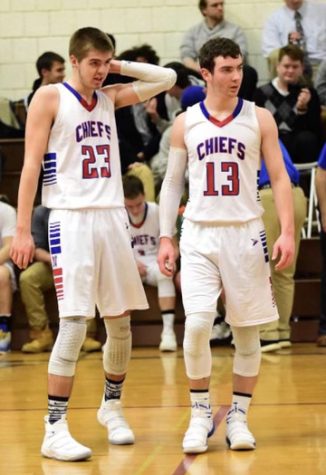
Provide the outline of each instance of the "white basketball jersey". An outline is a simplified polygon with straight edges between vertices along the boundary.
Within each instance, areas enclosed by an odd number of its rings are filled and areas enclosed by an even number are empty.
[[[88,104],[68,83],[52,85],[58,89],[60,102],[58,113],[50,133],[47,151],[44,157],[43,166],[44,174],[43,178],[42,205],[52,209],[72,209],[124,207],[124,203],[118,143],[114,111],[114,105],[111,100],[100,91],[95,91],[92,104]]]
[[[138,224],[134,224],[130,220],[130,231],[132,238],[132,244],[135,257],[137,261],[143,262],[156,261],[158,251],[160,230],[159,232],[159,208],[157,204],[153,202],[148,202],[146,205],[144,219]]]
[[[188,151],[189,179],[189,198],[184,215],[187,219],[197,222],[232,223],[242,223],[261,216],[263,212],[260,202],[257,184],[261,165],[261,154],[260,150],[261,140],[260,131],[254,104],[239,98],[237,105],[231,116],[221,122],[210,116],[203,102],[197,104],[187,109],[185,117],[185,143]]]

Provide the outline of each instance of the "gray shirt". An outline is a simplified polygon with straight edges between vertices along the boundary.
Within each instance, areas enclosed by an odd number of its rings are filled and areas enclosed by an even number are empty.
[[[192,27],[185,33],[181,43],[180,50],[181,59],[190,58],[194,60],[198,60],[199,51],[203,44],[210,39],[217,37],[225,37],[233,40],[239,45],[243,55],[245,57],[247,53],[247,44],[245,36],[241,28],[234,24],[224,20],[223,21],[210,30],[204,20]]]

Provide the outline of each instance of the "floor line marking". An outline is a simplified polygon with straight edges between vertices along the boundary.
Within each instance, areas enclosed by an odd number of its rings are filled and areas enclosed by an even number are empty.
[[[172,474],[173,475],[185,475],[192,464],[196,459],[198,455],[202,455],[200,454],[195,454],[191,455],[185,455],[184,459],[181,462]],[[215,424],[215,430],[220,425],[224,418],[230,407],[230,406],[226,405],[222,405],[215,415],[213,419]]]

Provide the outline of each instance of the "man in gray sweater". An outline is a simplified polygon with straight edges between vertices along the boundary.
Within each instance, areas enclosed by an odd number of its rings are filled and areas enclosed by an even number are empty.
[[[180,46],[180,53],[182,62],[188,67],[199,71],[199,66],[198,59],[199,51],[203,44],[210,39],[214,37],[225,37],[234,40],[240,47],[243,57],[247,55],[247,43],[244,33],[240,27],[234,24],[229,22],[224,19],[224,0],[199,0],[198,6],[200,11],[204,18],[201,22],[193,26],[185,33]]]
[[[180,47],[180,57],[185,66],[194,70],[200,73],[199,61],[198,63],[199,52],[204,43],[213,38],[218,37],[223,37],[231,39],[237,43],[241,49],[242,55],[245,60],[248,52],[246,39],[243,31],[239,26],[225,20],[224,17],[224,0],[199,0],[198,6],[203,18],[201,22],[195,25],[185,32]],[[253,95],[258,81],[258,76],[256,70],[247,64],[244,64],[242,85],[239,92],[239,96],[245,99],[252,100]]]

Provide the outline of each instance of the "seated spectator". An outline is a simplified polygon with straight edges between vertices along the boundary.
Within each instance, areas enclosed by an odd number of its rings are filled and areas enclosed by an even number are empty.
[[[225,20],[224,15],[224,0],[199,0],[198,6],[201,13],[204,18],[201,22],[190,28],[184,35],[180,47],[180,56],[183,63],[188,67],[196,71],[200,71],[198,59],[201,47],[210,39],[216,37],[225,37],[231,39],[237,43],[240,47],[244,60],[246,60],[247,52],[247,42],[243,30],[238,26]],[[239,92],[239,96],[249,100],[252,100],[252,95],[257,85],[258,77],[256,70],[250,66],[245,61],[243,82]]]
[[[317,73],[315,83],[315,85],[321,104],[326,107],[326,59],[320,63]]]
[[[32,220],[32,233],[35,244],[34,262],[25,270],[20,273],[20,288],[21,298],[25,308],[28,322],[30,326],[30,341],[24,344],[21,350],[25,353],[38,353],[51,350],[54,342],[53,334],[49,326],[49,320],[46,312],[44,292],[54,288],[54,284],[48,238],[48,223],[50,210],[40,205],[35,208]],[[87,335],[81,349],[86,352],[97,351],[101,349],[101,343],[92,337],[95,335],[94,328],[90,328],[91,323],[88,323]]]
[[[174,330],[175,307],[176,293],[172,277],[167,277],[160,272],[157,261],[157,257],[160,233],[159,226],[159,212],[157,203],[149,203],[145,201],[144,190],[142,182],[136,177],[132,176],[126,176],[123,180],[125,203],[129,218],[133,249],[139,272],[143,282],[149,285],[157,286],[158,290],[158,301],[162,316],[163,326],[159,348],[162,351],[177,351],[177,342]]]
[[[16,290],[16,284],[13,264],[9,258],[9,255],[11,243],[16,231],[16,211],[8,202],[5,196],[1,195],[0,198],[0,352],[6,352],[10,350],[11,338],[11,324],[12,302],[13,291]]]
[[[234,40],[240,47],[243,56],[247,56],[247,42],[244,33],[240,27],[224,19],[224,0],[200,0],[198,6],[203,17],[203,20],[189,29],[184,35],[180,47],[180,55],[182,60],[185,65],[195,70],[199,70],[198,55],[200,48],[210,39],[217,37],[225,37]]]
[[[132,106],[131,109],[134,123],[142,143],[142,150],[137,153],[137,158],[141,161],[148,161],[158,149],[158,144],[161,136],[160,132],[152,121],[146,110],[146,103],[139,103]],[[149,44],[145,44],[138,47],[135,47],[130,50],[132,57],[128,60],[158,65],[160,60],[160,59],[153,48]]]
[[[41,86],[45,85],[58,83],[63,82],[65,75],[65,61],[63,57],[56,53],[49,51],[44,53],[37,59],[36,63],[36,67],[39,77],[35,80],[33,84],[32,91],[29,95],[27,99],[27,105],[28,107],[37,89]]]
[[[160,131],[152,121],[146,110],[146,103],[127,107],[120,108],[115,111],[121,161],[121,167],[122,175],[131,174],[139,177],[144,184],[146,201],[155,201],[155,192],[153,176],[148,163],[152,156],[157,152],[161,135]],[[154,49],[149,45],[145,44],[143,45],[134,47],[121,53],[116,59],[123,60],[145,62],[155,64],[159,64],[159,58]],[[105,86],[119,82],[128,82],[133,81],[133,78],[109,73],[105,81]]]
[[[160,59],[155,50],[149,45],[145,43],[139,46],[135,46],[122,52],[117,56],[115,56],[116,46],[116,41],[112,34],[108,34],[114,48],[114,55],[118,60],[122,60],[138,62],[143,62],[153,64],[159,64]],[[125,82],[127,83],[132,81],[135,79],[128,76],[122,76],[118,74],[113,73],[109,73],[104,82],[102,87],[118,83]]]
[[[161,134],[158,150],[150,162],[152,171],[154,175],[153,164],[154,162],[160,167],[158,156],[165,152],[168,145],[172,122],[176,115],[180,110],[181,106],[180,101],[183,91],[188,87],[192,85],[201,85],[201,90],[204,85],[204,82],[200,74],[179,62],[175,61],[165,64],[165,67],[173,69],[177,74],[177,79],[175,85],[169,90],[149,100],[146,105],[146,112]],[[162,180],[159,175],[154,176],[154,177],[156,196],[160,190],[156,189],[160,186]],[[164,170],[166,165],[164,162]]]
[[[259,186],[261,202],[264,209],[263,220],[266,233],[267,246],[270,259],[272,286],[279,315],[279,319],[265,325],[261,326],[260,336],[262,352],[274,351],[291,345],[290,338],[290,320],[292,313],[295,286],[294,277],[301,236],[301,230],[306,217],[307,203],[303,190],[299,185],[299,174],[292,161],[284,145],[280,143],[285,166],[292,184],[292,192],[294,207],[295,239],[295,253],[292,265],[281,271],[275,269],[275,262],[271,259],[273,252],[273,247],[280,233],[280,225],[276,210],[269,177],[264,161],[260,173]]]
[[[271,78],[275,77],[278,60],[279,49],[289,44],[295,44],[299,46],[303,49],[308,67],[308,76],[311,76],[311,69],[309,72],[309,65],[315,70],[321,61],[326,58],[326,43],[325,39],[326,21],[326,5],[314,3],[302,0],[285,0],[285,5],[274,12],[267,20],[264,26],[262,41],[262,50],[263,54],[268,60],[270,70]]]
[[[200,72],[186,66],[182,63],[178,61],[173,61],[164,65],[164,67],[171,68],[177,73],[177,79],[176,83],[168,92],[169,95],[178,99],[180,105],[180,99],[182,94],[186,87],[193,85],[200,86],[204,86],[205,84]]]
[[[168,128],[163,132],[158,153],[151,159],[151,168],[153,173],[156,191],[157,196],[159,194],[160,188],[164,178],[167,166],[168,157],[170,146],[170,142],[172,127],[171,123]],[[184,88],[180,100],[180,107],[179,112],[184,111],[192,105],[205,99],[206,95],[204,86],[189,85],[188,87]]]
[[[165,172],[166,162],[164,158],[163,169],[160,164],[160,156],[166,153],[169,142],[170,133],[172,122],[176,115],[181,109],[181,105],[180,101],[183,93],[186,89],[192,85],[199,86],[199,90],[203,90],[204,82],[200,74],[179,62],[175,61],[165,64],[165,67],[173,69],[177,75],[177,79],[175,85],[169,90],[151,99],[146,106],[146,110],[152,121],[156,126],[162,135],[159,144],[159,149],[150,162],[154,177],[155,187],[157,196],[159,186],[162,181],[162,172]],[[160,167],[154,171],[153,165]],[[168,116],[168,119],[163,118]]]
[[[136,46],[131,49],[135,56],[133,61],[152,64],[158,65],[160,61],[160,59],[156,52],[152,47],[152,46],[146,43],[139,46]]]
[[[303,69],[303,51],[298,47],[291,44],[280,49],[277,70],[277,76],[270,82],[258,88],[255,93],[254,98],[256,105],[269,109],[273,115],[277,124],[280,138],[287,149],[294,163],[303,163],[316,161],[321,148],[321,133],[320,104],[317,92],[314,88],[305,87],[300,81]]]
[[[167,126],[169,126],[175,117],[176,112],[181,109],[180,101],[183,91],[189,86],[193,85],[204,86],[205,84],[203,79],[200,73],[189,68],[180,62],[174,61],[164,65],[164,67],[173,69],[177,75],[177,79],[175,85],[169,90],[159,95],[150,101],[152,104],[155,100],[157,104],[157,116],[151,114],[148,106],[146,111],[150,113],[151,119],[159,129],[162,134]],[[169,119],[164,120],[164,116]]]
[[[326,143],[321,152],[318,162],[318,166],[316,174],[316,189],[320,214],[321,229],[320,236],[320,241],[322,260],[321,283],[321,291],[320,298],[321,310],[318,333],[317,345],[321,347],[326,347]]]
[[[315,83],[316,89],[321,103],[321,107],[322,113],[321,111],[322,128],[323,138],[326,139],[326,60],[325,60],[320,63],[317,73]]]

